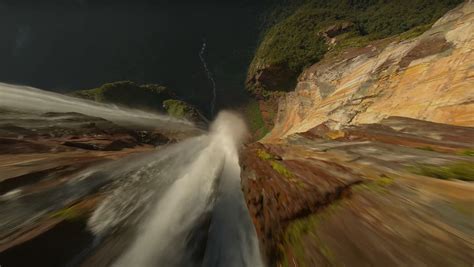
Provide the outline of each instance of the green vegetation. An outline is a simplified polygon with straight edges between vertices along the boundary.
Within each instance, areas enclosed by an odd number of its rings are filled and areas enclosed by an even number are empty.
[[[469,156],[474,156],[474,150],[468,149],[466,150],[464,150],[459,153],[460,155]]]
[[[167,113],[169,115],[176,118],[180,119],[184,119],[195,122],[196,123],[206,123],[207,121],[199,112],[195,107],[183,101],[174,99],[170,99],[163,101],[163,107]]]
[[[273,70],[275,75],[268,79],[274,81],[265,85],[265,81],[248,85],[250,90],[259,92],[263,90],[289,90],[293,88],[287,86],[290,82],[281,80],[275,84],[276,78],[284,76],[291,80],[295,80],[304,67],[316,63],[328,52],[328,49],[338,51],[351,47],[359,47],[367,45],[371,41],[399,34],[402,41],[419,35],[429,28],[438,18],[458,4],[463,0],[410,0],[390,1],[368,0],[336,0],[332,1],[314,0],[300,0],[292,2],[284,1],[267,16],[263,37],[256,52],[248,72],[248,77],[254,77],[259,70],[266,69]],[[333,48],[329,46],[324,33],[329,28],[343,23],[347,24],[345,28],[340,28],[331,34],[336,37],[336,44]],[[282,69],[286,69],[286,74]]]
[[[117,82],[109,83],[105,84],[98,88],[73,92],[72,95],[78,97],[99,102],[112,103],[134,108],[146,108],[154,110],[163,111],[162,104],[164,100],[176,97],[170,90],[163,86],[152,84],[140,85],[130,81],[119,81]]]
[[[378,186],[382,187],[386,187],[392,185],[394,181],[394,179],[386,176],[382,176],[375,180],[374,183]]]
[[[289,247],[294,256],[298,266],[306,266],[304,241],[303,240],[306,236],[310,236],[310,240],[315,242],[320,252],[332,266],[337,266],[337,261],[330,249],[320,238],[317,233],[317,227],[322,223],[344,207],[346,200],[344,199],[339,199],[326,206],[321,212],[315,213],[303,218],[298,219],[290,222],[285,231],[283,240],[283,244],[279,244],[279,249],[283,257],[282,262],[283,266],[288,266],[288,260],[284,252],[284,247]],[[386,192],[387,188],[395,182],[393,178],[382,175],[382,176],[373,181],[361,183],[352,187],[355,192],[365,191],[368,190],[372,192]]]
[[[474,181],[474,163],[468,162],[459,162],[443,166],[427,165],[420,164],[411,168],[410,167],[410,171],[416,174],[441,179],[456,179],[468,181]]]
[[[356,185],[351,188],[355,192],[368,191],[376,193],[384,193],[388,192],[388,189],[386,189],[394,183],[394,179],[390,177],[384,176],[382,176],[372,181],[364,182]]]
[[[327,55],[337,55],[349,48],[365,47],[373,41],[372,37],[368,35],[360,35],[355,31],[349,31],[351,32],[344,33],[337,37],[338,40],[335,46],[331,47],[330,51],[328,51]]]
[[[183,101],[172,99],[168,99],[163,102],[163,105],[165,109],[169,115],[180,119],[185,118],[186,114],[191,110],[191,108],[188,104]]]
[[[151,84],[140,85],[130,81],[119,81],[117,82],[109,83],[105,84],[98,88],[87,90],[76,91],[71,95],[78,97],[98,102],[111,103],[128,107],[143,109],[148,109],[154,111],[166,112],[170,115],[177,118],[190,120],[196,122],[208,122],[199,112],[196,108],[181,100],[177,100],[175,94],[165,87],[159,85]]]
[[[277,161],[277,157],[273,155],[262,149],[258,149],[256,153],[259,158],[266,161],[269,161],[271,168],[281,175],[287,178],[294,178],[294,176],[278,159]]]
[[[277,172],[285,177],[289,178],[293,178],[293,174],[281,163],[277,161],[273,160],[270,163],[271,167]]]
[[[327,49],[326,43],[323,37],[318,37],[318,33],[320,29],[317,25],[325,20],[329,19],[325,10],[300,8],[292,15],[282,22],[275,25],[267,32],[258,49],[251,67],[257,67],[261,59],[265,64],[274,65],[284,65],[296,75],[301,71],[301,68],[318,60],[323,56]]]
[[[84,212],[79,210],[75,207],[74,206],[72,207],[68,207],[57,211],[51,214],[50,217],[54,218],[58,218],[70,221],[77,220],[84,216]]]
[[[329,247],[323,242],[317,234],[316,229],[321,223],[343,207],[343,203],[342,200],[338,200],[325,207],[323,211],[293,221],[288,225],[285,231],[283,239],[284,244],[282,244],[280,250],[286,246],[290,247],[298,266],[305,266],[305,249],[303,240],[305,236],[310,236],[312,241],[316,243],[321,253],[332,265],[336,264],[335,258]],[[286,258],[284,253],[282,253],[284,266],[288,266],[288,259]]]
[[[427,24],[426,24],[415,27],[412,29],[402,33],[399,35],[399,39],[402,41],[414,38],[422,34],[429,29],[430,29],[433,23],[429,23]]]
[[[260,150],[257,150],[257,155],[260,159],[265,160],[271,160],[275,159],[275,157],[266,151],[262,149],[258,149]]]
[[[273,155],[266,151],[262,149],[258,149],[256,153],[259,158],[263,160],[268,162],[273,170],[277,172],[280,175],[286,178],[288,182],[297,186],[301,188],[305,188],[308,186],[307,185],[304,181],[297,177],[282,163],[281,159],[274,155]]]
[[[245,109],[245,117],[247,118],[249,125],[249,129],[250,131],[254,136],[256,140],[263,138],[269,131],[262,117],[258,102],[256,100],[252,99],[251,99],[247,105]]]

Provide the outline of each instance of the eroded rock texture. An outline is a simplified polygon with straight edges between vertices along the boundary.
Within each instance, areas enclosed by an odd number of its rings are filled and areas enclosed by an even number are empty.
[[[268,139],[280,138],[294,133],[306,131],[329,119],[334,120],[336,128],[342,125],[377,122],[389,116],[402,116],[436,122],[468,126],[474,125],[474,52],[474,2],[468,1],[448,13],[434,24],[432,28],[419,37],[401,42],[392,38],[377,41],[366,47],[348,50],[336,57],[330,54],[320,62],[305,70],[300,76],[295,91],[287,94],[280,102],[275,127]]]
[[[369,265],[404,266],[428,265],[433,266],[468,266],[472,259],[472,236],[474,229],[472,222],[472,207],[474,203],[474,186],[468,182],[474,180],[474,159],[471,154],[474,148],[474,128],[441,124],[400,117],[390,117],[379,123],[344,127],[339,130],[331,130],[327,122],[305,132],[291,135],[280,143],[251,144],[244,150],[241,162],[242,166],[243,190],[269,265],[304,266],[365,266]]]
[[[468,1],[449,12],[422,35],[414,39],[403,41],[393,38],[376,41],[367,47],[347,50],[337,56],[331,55],[301,73],[296,90],[281,97],[274,129],[261,142],[248,145],[242,152],[242,186],[268,266],[470,266],[474,260],[474,232],[473,217],[474,197],[474,83],[474,2]]]

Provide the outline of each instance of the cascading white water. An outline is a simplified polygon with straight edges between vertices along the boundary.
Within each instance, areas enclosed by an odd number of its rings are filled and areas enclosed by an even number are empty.
[[[117,266],[263,266],[259,251],[258,240],[244,201],[240,186],[240,169],[238,161],[238,149],[246,134],[245,125],[237,115],[227,112],[220,112],[209,133],[188,139],[155,152],[91,168],[67,183],[50,197],[77,195],[81,196],[87,193],[88,184],[101,184],[110,179],[114,189],[95,211],[88,223],[91,230],[98,236],[98,240],[114,234],[113,230],[137,224],[127,247],[113,264]],[[0,84],[0,108],[40,112],[76,112],[103,118],[130,126],[136,125],[159,126],[179,130],[183,127],[193,127],[189,123],[172,119],[165,116],[96,103],[28,87]]]
[[[0,83],[0,108],[6,108],[24,111],[49,112],[74,112],[81,113],[86,115],[99,117],[124,125],[150,126],[159,128],[167,126],[162,128],[172,128],[191,127],[192,123],[182,120],[175,119],[168,116],[151,113],[138,110],[120,107],[109,104],[103,104],[51,92],[45,91],[31,87]]]
[[[121,257],[115,262],[114,266],[201,266],[262,266],[256,235],[244,202],[240,186],[240,168],[238,164],[238,148],[245,135],[245,125],[239,117],[229,112],[220,112],[208,135],[190,140],[184,145],[181,143],[174,146],[168,164],[155,168],[148,164],[148,169],[158,169],[153,177],[142,177],[143,181],[152,178],[155,190],[161,190],[165,183],[161,179],[171,179],[171,183],[149,208],[135,238]],[[96,211],[88,223],[97,233],[106,232],[108,227],[113,227],[125,219],[116,214],[123,214],[124,209],[130,210],[127,214],[131,213],[130,202],[136,203],[145,198],[149,200],[154,199],[151,184],[147,183],[146,189],[152,191],[147,194],[142,192],[140,197],[128,198],[134,191],[133,189],[125,190],[120,186],[108,197]],[[192,244],[193,235],[207,217],[211,218],[208,231],[202,260],[194,261],[190,247],[203,245],[201,244]],[[157,158],[155,162],[161,162],[164,158]],[[115,205],[120,202],[120,207]]]

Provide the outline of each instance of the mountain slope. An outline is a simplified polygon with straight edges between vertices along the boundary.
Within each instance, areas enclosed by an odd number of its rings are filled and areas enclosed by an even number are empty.
[[[473,183],[474,177],[474,120],[474,67],[474,2],[467,1],[442,17],[427,31],[418,37],[405,39],[404,34],[370,42],[366,45],[327,53],[321,61],[307,68],[300,74],[294,92],[263,95],[260,100],[260,108],[277,104],[277,113],[273,129],[260,141],[246,146],[241,157],[243,190],[268,266],[470,266],[474,260],[472,251],[474,191]]]
[[[342,125],[376,122],[388,116],[402,116],[450,124],[469,126],[474,126],[474,92],[471,87],[474,82],[473,70],[474,54],[472,50],[474,43],[474,3],[467,2],[461,6],[449,12],[429,30],[419,37],[404,41],[390,38],[374,42],[365,47],[349,49],[337,56],[328,56],[318,63],[305,70],[300,76],[295,91],[287,94],[280,101],[275,127],[268,139],[283,137],[296,132],[303,132],[327,120],[331,120],[336,128]]]
[[[256,95],[265,95],[272,91],[289,91],[293,89],[297,77],[301,70],[322,59],[324,55],[330,52],[338,51],[346,47],[358,47],[365,46],[368,42],[388,37],[412,30],[408,35],[416,35],[426,29],[446,12],[462,1],[456,0],[447,0],[429,1],[425,0],[379,1],[368,1],[362,0],[350,1],[342,0],[332,1],[306,0],[286,3],[280,9],[276,8],[269,20],[275,24],[266,30],[249,68],[247,80],[247,87]]]

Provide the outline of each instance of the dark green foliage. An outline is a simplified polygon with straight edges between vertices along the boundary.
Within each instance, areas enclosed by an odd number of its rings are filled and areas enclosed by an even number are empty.
[[[405,39],[411,38],[420,34],[429,28],[429,26],[450,9],[463,1],[459,0],[401,0],[397,1],[379,0],[335,0],[331,1],[315,0],[301,0],[297,1],[282,1],[265,17],[264,34],[250,67],[248,75],[252,77],[261,69],[270,66],[286,66],[288,73],[293,73],[290,78],[294,80],[303,68],[318,61],[325,55],[329,48],[321,32],[329,26],[345,21],[355,24],[350,32],[338,37],[338,44],[332,49],[339,50],[349,47],[357,47],[365,45],[370,41],[396,35],[414,29],[400,38]],[[274,88],[261,84],[266,90],[281,90],[278,85]],[[259,88],[249,88],[254,90]]]
[[[140,85],[130,81],[119,81],[117,82],[109,83],[105,84],[100,87],[95,89],[76,91],[72,95],[83,98],[99,102],[110,103],[130,107],[163,111],[163,107],[162,104],[164,100],[176,97],[170,90],[163,86],[152,84]]]
[[[296,1],[280,1],[267,16],[265,25],[267,29],[282,22],[292,16],[297,12],[314,12],[314,10],[324,10],[329,13],[327,18],[320,18],[317,20],[329,20],[333,19],[340,20],[349,20],[355,22],[361,35],[371,34],[378,37],[385,37],[403,32],[417,26],[432,23],[448,11],[464,1],[461,0],[400,0],[396,1],[392,0],[334,0],[330,1],[316,0],[298,0]]]
[[[267,4],[267,8],[261,16],[261,40],[268,30],[274,25],[282,21],[290,16],[303,4],[307,2],[307,0],[282,0],[278,1],[274,1]]]
[[[293,15],[286,19],[283,23],[279,23],[270,29],[261,44],[257,52],[257,56],[268,60],[272,65],[285,64],[288,68],[294,72],[299,72],[301,68],[320,59],[326,51],[327,47],[324,39],[318,36],[319,28],[319,24],[331,14],[324,10],[314,9],[298,9]]]
[[[432,23],[456,5],[462,2],[458,0],[440,0],[436,1],[424,0],[401,0],[399,1],[372,1],[376,3],[371,5],[363,6],[363,13],[359,16],[350,15],[358,24],[362,34],[370,34],[376,38],[381,38],[396,34],[401,33],[417,26]]]

